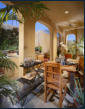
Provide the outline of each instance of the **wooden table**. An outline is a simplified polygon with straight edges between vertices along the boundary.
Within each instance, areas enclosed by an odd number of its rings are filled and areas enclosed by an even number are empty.
[[[26,74],[26,70],[27,72],[31,67],[34,71],[34,68],[42,64],[43,62],[44,61],[37,62],[39,61],[34,61],[34,63],[33,64],[25,65],[23,64],[19,66],[24,68],[24,76]]]
[[[31,80],[35,78],[35,75],[34,75],[30,77],[29,77],[26,75],[22,76],[22,78],[24,78],[28,80]]]
[[[72,65],[61,65],[61,70],[63,71],[67,71],[69,74],[70,87],[73,92],[74,92],[74,86],[75,82],[74,84],[74,79],[76,71],[76,66]]]
[[[61,65],[61,70],[65,70],[69,72],[69,71],[74,72],[76,72],[76,66],[72,65]]]

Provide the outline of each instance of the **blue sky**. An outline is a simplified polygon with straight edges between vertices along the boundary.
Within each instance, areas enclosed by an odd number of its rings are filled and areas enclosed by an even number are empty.
[[[67,36],[67,40],[76,40],[76,38],[74,34],[70,34]]]
[[[4,8],[6,6],[4,4],[0,2],[0,8]]]
[[[38,22],[36,22],[35,27],[35,31],[37,31],[44,30],[42,31],[48,30],[48,28],[42,24],[41,24]],[[19,23],[17,21],[13,20],[10,20],[4,23],[7,24],[19,27]],[[6,5],[0,2],[0,8],[4,8],[5,6]]]
[[[39,31],[42,30],[48,33],[49,33],[49,32],[48,28],[44,25],[39,23],[40,22],[36,22],[35,27],[35,31]],[[7,24],[19,27],[19,23],[17,21],[13,20],[10,20],[5,23],[6,24]],[[75,40],[75,36],[73,34],[69,35],[70,36],[66,39],[69,40]],[[5,6],[6,5],[0,2],[0,8],[4,8]]]
[[[45,25],[41,24],[38,22],[36,22],[35,27],[35,31],[37,31],[44,30],[42,31],[48,30],[49,32],[49,30]]]

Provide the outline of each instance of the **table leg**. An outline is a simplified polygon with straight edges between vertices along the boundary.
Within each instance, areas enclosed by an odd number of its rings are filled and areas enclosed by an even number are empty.
[[[70,88],[72,91],[73,92],[74,92],[74,88],[75,84],[74,79],[75,74],[72,72],[70,74]]]

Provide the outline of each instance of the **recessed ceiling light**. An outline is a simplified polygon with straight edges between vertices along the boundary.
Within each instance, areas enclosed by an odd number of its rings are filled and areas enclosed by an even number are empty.
[[[69,14],[69,10],[68,12],[66,9],[65,14]]]

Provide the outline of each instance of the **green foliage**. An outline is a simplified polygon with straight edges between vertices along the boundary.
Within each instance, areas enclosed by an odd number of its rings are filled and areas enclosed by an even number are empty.
[[[78,54],[81,55],[83,54],[84,48],[84,36],[82,36],[77,43],[73,41],[69,41],[67,44],[68,45],[68,49],[73,56],[73,59],[75,57],[76,59],[76,50],[78,50]]]
[[[74,99],[81,105],[84,105],[84,92],[82,90],[79,80],[75,80],[75,92],[72,92],[72,91],[68,85],[68,88],[70,91],[73,98]]]
[[[24,1],[20,2],[22,1],[18,2],[17,4],[13,5],[6,5],[6,7],[1,9],[0,10],[0,21],[1,25],[2,23],[11,19],[11,20],[15,20],[20,22],[21,24],[23,21],[26,14],[26,17],[29,12],[29,16],[32,18],[37,20],[38,19],[42,16],[40,15],[43,15],[43,11],[47,9],[48,9],[44,4],[39,1],[33,2],[35,1],[22,2]],[[20,13],[22,14],[22,18],[18,18],[16,14],[17,14]]]
[[[16,95],[16,89],[17,89],[16,85],[16,81],[13,81],[6,77],[8,76],[4,75],[0,75],[0,96],[5,95],[3,96],[9,97],[12,103],[13,103],[13,97],[17,96]],[[0,53],[0,69],[9,70],[14,71],[15,69],[16,68],[17,68],[16,64],[5,56],[1,51]]]
[[[68,47],[69,53],[71,53],[74,59],[76,55],[76,42],[74,41],[70,41],[67,43]]]
[[[8,58],[1,52],[0,53],[0,68],[4,69],[5,70],[9,70],[14,71],[15,69],[16,67],[17,69],[17,65],[12,61]]]
[[[84,34],[83,37],[81,37],[77,44],[77,47],[80,55],[82,55],[83,54],[84,56]]]
[[[15,98],[17,89],[16,84],[17,84],[16,81],[9,80],[7,77],[8,76],[2,75],[0,77],[0,95],[3,95],[7,97],[9,96],[10,99],[13,104],[13,95]]]
[[[11,29],[13,30],[7,30],[3,28],[0,28],[0,50],[8,50],[12,49],[13,50],[17,50],[18,48],[19,39],[18,36],[19,32],[18,34],[18,29],[16,28]]]
[[[37,46],[36,48],[35,46],[35,51],[43,52],[42,51],[42,47],[41,46]]]
[[[41,53],[42,51],[42,47],[40,45],[39,50]]]
[[[7,96],[10,94],[13,94],[15,89],[16,89],[16,82],[8,79],[7,76],[3,75],[4,76],[0,76],[0,89],[3,89],[1,90],[0,91],[0,95],[3,94],[1,95],[5,94],[3,95]],[[9,87],[9,89],[6,87],[7,85],[12,87],[14,89],[10,89]]]
[[[15,13],[15,11],[12,5],[6,5],[6,7],[5,8],[1,8],[0,11],[0,24],[2,24],[2,23],[7,21],[10,20],[14,20],[18,21],[18,19]]]

